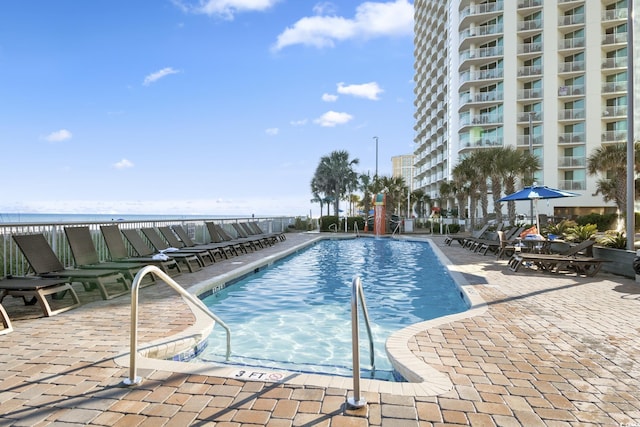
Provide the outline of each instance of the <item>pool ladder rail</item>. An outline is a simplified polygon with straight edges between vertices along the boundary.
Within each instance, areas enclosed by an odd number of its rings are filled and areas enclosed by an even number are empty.
[[[156,266],[149,265],[142,268],[135,276],[131,288],[131,327],[130,350],[130,362],[129,377],[122,382],[129,386],[141,384],[142,378],[136,375],[137,353],[138,317],[138,292],[141,281],[148,274],[152,274],[159,278],[180,294],[184,298],[193,304],[223,328],[226,330],[226,358],[228,361],[231,351],[231,337],[230,328],[217,316],[210,311],[202,301],[188,292],[183,288],[169,276]]]
[[[354,396],[347,399],[347,403],[354,408],[360,408],[366,405],[366,399],[360,395],[360,365],[359,340],[358,299],[361,305],[369,340],[370,362],[372,371],[375,371],[374,352],[373,338],[369,318],[363,289],[360,277],[356,275],[352,282],[351,308],[352,326],[352,346],[353,368],[353,382]]]

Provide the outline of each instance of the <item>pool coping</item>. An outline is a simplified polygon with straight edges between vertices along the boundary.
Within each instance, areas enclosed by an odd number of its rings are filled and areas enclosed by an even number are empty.
[[[410,343],[416,334],[440,325],[480,315],[487,310],[486,303],[430,238],[401,235],[388,238],[429,243],[440,261],[450,274],[470,308],[466,311],[414,324],[394,333],[387,339],[386,351],[392,365],[409,382],[393,382],[364,378],[360,378],[360,391],[365,392],[391,393],[397,395],[430,397],[445,393],[453,388],[453,384],[447,375],[430,366],[429,361],[411,351]],[[137,369],[142,371],[155,370],[179,373],[205,375],[251,381],[262,381],[295,385],[353,389],[353,378],[326,374],[301,373],[263,368],[244,368],[236,366],[213,366],[209,363],[185,362],[166,359],[196,347],[214,330],[214,321],[203,313],[187,300],[183,299],[190,308],[195,318],[194,323],[183,331],[171,337],[157,340],[139,347],[135,362]],[[313,239],[260,259],[191,286],[187,290],[194,295],[201,296],[223,287],[227,284],[268,266],[279,260],[308,247],[322,240],[333,239],[353,239],[356,235],[320,235]],[[130,368],[130,353],[128,348],[122,350],[114,360],[120,366]],[[136,376],[130,372],[130,377]]]

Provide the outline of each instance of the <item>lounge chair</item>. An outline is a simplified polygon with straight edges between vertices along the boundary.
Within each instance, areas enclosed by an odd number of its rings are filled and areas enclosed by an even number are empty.
[[[7,313],[1,303],[0,304],[0,322],[4,328],[0,330],[0,335],[8,334],[9,333],[13,331],[13,328],[9,317]]]
[[[196,248],[209,250],[211,252],[218,255],[222,258],[228,259],[228,255],[237,255],[232,246],[225,243],[197,243],[192,240],[185,229],[179,225],[173,225],[171,228],[183,245],[188,248]],[[159,229],[162,233],[162,228]]]
[[[64,228],[65,233],[77,268],[86,269],[111,269],[119,271],[132,283],[135,276],[146,264],[136,261],[110,261],[108,262],[100,261],[98,253],[96,249],[88,226],[75,226]],[[146,284],[151,284],[155,282],[153,275],[145,275]]]
[[[224,243],[232,246],[234,251],[235,251],[236,255],[240,252],[244,253],[248,253],[247,246],[244,242],[231,238],[220,226],[212,222],[205,222],[208,231],[212,242],[217,243]]]
[[[274,235],[268,235],[260,233],[256,233],[249,225],[248,223],[245,222],[241,223],[236,223],[237,228],[241,229],[243,233],[242,236],[250,237],[255,238],[260,238],[264,245],[271,246],[275,244],[280,240]]]
[[[539,270],[549,272],[574,271],[579,275],[583,275],[591,277],[595,276],[599,271],[603,263],[608,261],[603,259],[580,255],[580,252],[589,250],[596,241],[590,240],[586,240],[577,245],[570,248],[558,254],[515,253],[509,260],[508,268],[516,273],[523,264],[535,265]]]
[[[282,241],[281,242],[286,240],[286,234],[284,233],[269,233],[265,232],[262,230],[257,222],[248,222],[246,226],[250,228],[254,231],[254,235],[258,235],[271,236],[275,237],[278,241]]]
[[[517,249],[514,243],[516,241],[512,236],[518,236],[524,229],[524,227],[514,227],[507,233],[502,231],[498,231],[499,241],[499,246],[496,250],[496,258],[501,259],[505,255],[511,256],[515,253]],[[525,249],[526,251],[526,247],[522,248],[519,250]]]
[[[238,239],[243,239],[248,242],[252,242],[255,246],[256,244],[259,248],[263,248],[266,246],[272,246],[271,240],[265,237],[255,236],[250,236],[246,231],[240,224],[236,223],[231,223],[232,226],[236,233]]]
[[[44,315],[48,317],[74,308],[80,305],[80,301],[69,280],[65,278],[59,279],[25,278],[10,278],[0,280],[0,304],[6,296],[18,297],[22,298],[25,305],[32,305],[37,302],[42,310]],[[59,308],[52,309],[47,297],[56,295],[65,296],[67,291],[72,300],[70,305],[62,305],[63,298],[56,298]],[[9,327],[5,323],[5,328]]]
[[[186,251],[204,251],[208,253],[212,262],[215,262],[216,256],[221,259],[226,257],[223,248],[219,245],[210,244],[212,245],[188,245],[180,239],[173,229],[167,226],[162,226],[157,229],[172,248],[173,247]]]
[[[197,257],[202,267],[204,267],[215,263],[215,258],[208,250],[189,248],[180,248],[170,245],[158,232],[155,228],[149,227],[139,229],[155,249],[156,250],[161,253],[170,252],[173,254],[177,253],[192,254]]]
[[[51,247],[43,234],[12,235],[12,237],[18,246],[35,274],[40,277],[62,279],[66,278],[73,282],[81,282],[86,290],[90,290],[97,287],[99,290],[103,299],[110,299],[118,296],[127,293],[129,289],[129,283],[123,274],[118,271],[111,269],[72,269],[64,267]],[[107,289],[107,285],[115,285],[120,289],[116,292],[109,293]]]
[[[480,230],[474,231],[470,234],[464,235],[448,235],[445,239],[445,244],[450,245],[453,241],[457,241],[462,247],[470,247],[473,242],[477,239],[482,238],[489,229],[489,225],[485,224]]]
[[[171,258],[178,262],[182,263],[190,272],[193,272],[202,269],[202,264],[195,254],[172,252],[161,253],[154,250],[147,245],[142,238],[142,237],[135,229],[123,229],[121,231],[133,249],[139,256],[146,257],[154,257],[160,259],[167,258]]]
[[[153,265],[159,268],[168,275],[175,277],[181,273],[181,269],[176,260],[171,258],[159,259],[162,257],[144,256],[130,257],[122,233],[117,225],[103,225],[100,228],[112,261],[123,262],[138,262],[147,265]]]

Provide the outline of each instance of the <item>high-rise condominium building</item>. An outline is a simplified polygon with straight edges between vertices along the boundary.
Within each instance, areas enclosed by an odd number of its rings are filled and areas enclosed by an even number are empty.
[[[400,155],[398,156],[394,156],[391,158],[392,162],[392,176],[397,177],[403,178],[410,191],[413,191],[413,173],[414,155]]]
[[[596,177],[587,175],[587,157],[602,144],[624,143],[627,139],[628,81],[630,77],[627,67],[629,34],[627,0],[415,0],[415,187],[423,190],[432,198],[437,198],[441,182],[453,179],[451,173],[459,159],[473,151],[498,146],[511,146],[521,150],[530,150],[540,159],[542,167],[534,176],[537,183],[578,193],[580,197],[551,200],[548,214],[573,215],[614,210],[612,203],[606,203],[596,193]],[[633,102],[639,106],[637,95]]]

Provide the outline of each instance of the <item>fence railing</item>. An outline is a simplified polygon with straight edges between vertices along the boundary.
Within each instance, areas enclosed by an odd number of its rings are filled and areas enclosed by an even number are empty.
[[[153,227],[179,225],[183,226],[193,240],[199,242],[209,242],[210,240],[205,222],[214,222],[221,225],[231,236],[237,236],[232,224],[250,221],[256,222],[266,233],[285,232],[295,221],[295,217],[270,217],[266,218],[227,218],[175,219],[124,221],[70,222],[50,223],[0,223],[0,276],[5,277],[9,275],[22,276],[29,274],[29,265],[12,238],[13,234],[26,234],[43,233],[61,262],[66,268],[74,265],[73,257],[64,232],[64,227],[83,226],[89,226],[97,252],[101,261],[109,260],[108,250],[100,229],[100,225],[110,225],[116,223],[120,229],[139,229],[143,227]],[[130,255],[135,255],[130,247]],[[128,247],[128,242],[124,239]]]

